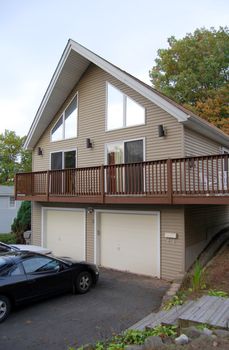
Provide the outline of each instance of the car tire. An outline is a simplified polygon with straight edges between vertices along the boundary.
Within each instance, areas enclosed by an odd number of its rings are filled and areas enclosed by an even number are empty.
[[[9,299],[6,297],[2,295],[0,295],[0,323],[4,321],[8,316],[10,312],[11,308],[11,304]]]
[[[90,289],[92,285],[92,278],[91,274],[87,271],[82,271],[78,276],[75,283],[75,292],[79,294],[83,294],[87,293]]]

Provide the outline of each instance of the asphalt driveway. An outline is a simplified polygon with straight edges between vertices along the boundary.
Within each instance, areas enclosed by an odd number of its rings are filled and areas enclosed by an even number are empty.
[[[77,347],[88,342],[93,342],[104,339],[129,327],[151,312],[155,310],[160,306],[161,300],[168,286],[164,281],[120,272],[105,270],[100,270],[100,279],[98,285],[87,294],[83,295],[66,295],[54,298],[15,310],[4,323],[0,324],[0,350],[25,350],[29,349],[36,350],[68,350],[69,345]]]

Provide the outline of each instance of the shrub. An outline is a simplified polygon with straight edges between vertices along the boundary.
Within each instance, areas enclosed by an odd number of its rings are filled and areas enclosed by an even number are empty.
[[[31,202],[27,201],[23,201],[25,202],[22,202],[20,209],[18,210],[17,217],[15,218],[13,223],[11,227],[12,232],[15,234],[17,243],[25,243],[23,235],[24,232],[31,229]]]
[[[0,242],[6,243],[7,244],[11,244],[16,243],[16,238],[15,234],[0,234]]]

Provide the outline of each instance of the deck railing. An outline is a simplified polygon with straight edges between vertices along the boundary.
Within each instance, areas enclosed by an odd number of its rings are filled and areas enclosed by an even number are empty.
[[[131,202],[131,197],[136,199],[141,197],[141,204],[147,197],[148,203],[150,197],[153,204],[153,201],[167,203],[178,202],[182,198],[195,197],[195,198],[206,197],[229,197],[229,191],[228,154],[192,157],[173,159],[150,161],[137,163],[110,165],[90,167],[72,169],[56,170],[16,174],[15,185],[16,199],[45,200],[57,200],[61,198],[72,201],[87,201],[90,197],[90,202],[118,202],[117,196],[121,202],[124,197]]]

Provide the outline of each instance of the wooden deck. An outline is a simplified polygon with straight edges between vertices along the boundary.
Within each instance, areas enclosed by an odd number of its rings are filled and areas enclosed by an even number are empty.
[[[120,164],[71,169],[45,171],[26,173],[18,173],[15,177],[15,196],[17,200],[27,200],[47,202],[61,202],[115,204],[229,204],[229,187],[228,154],[172,159],[168,159],[127,164]]]
[[[149,328],[153,328],[161,324],[168,325],[179,325],[182,327],[186,327],[193,324],[206,324],[218,328],[225,329],[229,329],[229,298],[225,298],[210,296],[202,296],[199,300],[195,301],[189,301],[183,305],[174,307],[168,311],[161,311],[157,313],[152,313],[147,316],[131,327],[129,329],[142,330]]]

